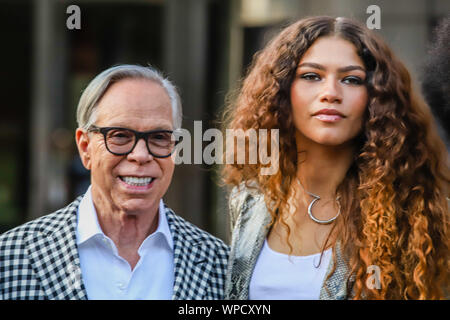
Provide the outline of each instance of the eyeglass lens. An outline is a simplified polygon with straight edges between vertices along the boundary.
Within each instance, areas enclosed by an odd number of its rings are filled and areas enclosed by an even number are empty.
[[[106,135],[106,140],[107,146],[111,152],[116,153],[123,154],[131,152],[136,143],[136,135],[133,131],[125,129],[111,129]],[[171,154],[173,150],[175,143],[173,136],[170,132],[154,132],[147,134],[147,141],[148,146],[152,153],[158,156],[166,156]]]

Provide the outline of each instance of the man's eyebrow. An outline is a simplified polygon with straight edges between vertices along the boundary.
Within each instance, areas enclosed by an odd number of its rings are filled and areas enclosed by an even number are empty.
[[[173,128],[169,125],[158,125],[151,129],[147,130],[143,131],[145,132],[150,131],[173,131]],[[125,124],[125,125],[119,122],[115,123],[113,123],[107,126],[108,127],[114,127],[126,129],[130,129],[135,130],[132,128],[130,128],[130,126]]]
[[[350,65],[348,66],[342,67],[337,70],[337,71],[341,73],[350,71],[355,70],[360,70],[364,72],[366,72],[366,70],[362,67],[358,65]],[[323,65],[315,63],[310,62],[306,62],[299,65],[298,68],[305,67],[309,67],[325,71],[326,69]]]

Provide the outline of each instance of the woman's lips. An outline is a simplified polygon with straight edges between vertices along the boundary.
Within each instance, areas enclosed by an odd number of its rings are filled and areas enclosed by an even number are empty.
[[[323,109],[313,114],[313,117],[317,119],[318,120],[325,122],[336,122],[346,117],[343,114],[338,111],[334,109]]]
[[[344,118],[339,115],[334,115],[318,114],[313,117],[321,121],[328,122],[335,122],[340,120]]]

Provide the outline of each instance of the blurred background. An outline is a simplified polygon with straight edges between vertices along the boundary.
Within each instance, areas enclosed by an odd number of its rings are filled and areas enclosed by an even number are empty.
[[[399,0],[395,1],[357,0],[86,0],[82,1],[46,0],[0,0],[0,28],[2,72],[0,79],[0,233],[25,222],[65,206],[77,196],[83,194],[89,184],[89,173],[82,166],[77,153],[74,136],[76,107],[82,91],[91,79],[101,71],[115,64],[126,63],[152,65],[163,71],[180,89],[184,110],[183,127],[193,132],[194,121],[202,120],[203,131],[217,126],[227,93],[236,87],[256,51],[262,48],[269,39],[289,22],[311,15],[326,15],[351,17],[365,23],[371,14],[366,13],[367,6],[378,5],[381,10],[381,29],[377,30],[409,68],[414,78],[419,79],[433,29],[439,20],[450,13],[450,0]],[[226,189],[220,186],[216,166],[192,165],[177,165],[172,183],[165,198],[166,202],[176,213],[224,240],[228,240]],[[68,30],[66,8],[73,3],[81,8],[81,29]]]

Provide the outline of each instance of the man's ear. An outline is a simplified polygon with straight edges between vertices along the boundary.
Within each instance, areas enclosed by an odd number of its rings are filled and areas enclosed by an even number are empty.
[[[88,134],[85,129],[79,128],[77,128],[75,136],[77,146],[81,160],[84,166],[87,170],[91,170],[91,161],[89,149],[89,138]]]

